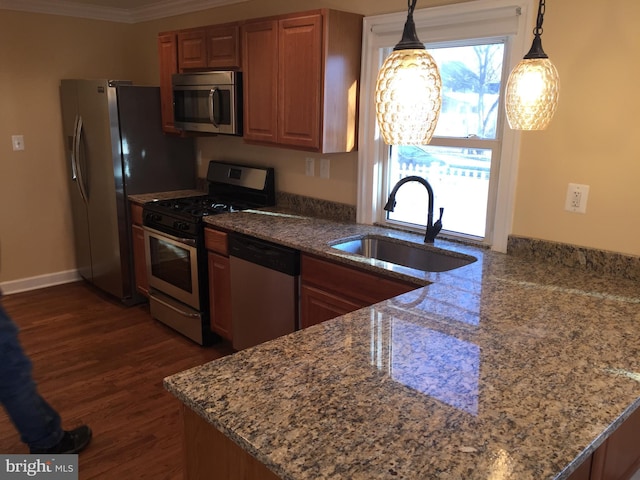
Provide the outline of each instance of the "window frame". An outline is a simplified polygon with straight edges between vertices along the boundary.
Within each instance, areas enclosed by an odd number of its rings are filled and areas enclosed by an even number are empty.
[[[396,44],[401,36],[407,12],[364,17],[360,97],[358,172],[357,222],[368,224],[381,223],[385,217],[382,208],[390,187],[385,184],[385,171],[389,148],[381,139],[375,116],[375,83],[378,71],[384,60],[384,49]],[[530,45],[534,11],[534,0],[475,0],[457,4],[423,9],[414,11],[414,19],[419,38],[427,44],[436,44],[466,39],[506,37],[504,69],[508,73],[520,61]],[[485,242],[495,251],[506,252],[508,236],[512,226],[521,134],[509,128],[505,119],[495,135],[502,140],[495,195],[490,195],[487,224],[493,224],[493,229],[485,233]],[[473,22],[486,32],[481,35],[469,26],[469,22]],[[499,30],[505,28],[503,21],[508,23],[509,35]],[[506,76],[501,87],[503,93],[506,82]],[[437,145],[435,138],[432,145]]]

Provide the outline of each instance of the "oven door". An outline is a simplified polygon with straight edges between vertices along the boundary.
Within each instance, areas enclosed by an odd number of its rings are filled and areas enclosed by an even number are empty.
[[[199,311],[201,309],[199,292],[196,239],[192,239],[175,237],[144,226],[146,264],[150,287],[159,291]]]

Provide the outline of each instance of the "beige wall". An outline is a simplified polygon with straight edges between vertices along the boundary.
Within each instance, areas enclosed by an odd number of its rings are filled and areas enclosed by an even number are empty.
[[[158,72],[156,36],[161,31],[321,7],[342,8],[368,15],[406,10],[406,1],[372,0],[353,0],[349,2],[330,0],[251,0],[244,3],[156,21],[132,25],[0,10],[0,223],[0,283],[74,269],[71,225],[67,195],[58,98],[59,79],[66,77],[94,77],[127,78],[142,84],[157,84]],[[513,233],[640,256],[640,187],[640,149],[635,137],[640,125],[637,113],[640,100],[633,80],[639,77],[640,34],[634,24],[640,13],[640,3],[621,0],[607,2],[566,0],[547,5],[543,44],[561,74],[562,86],[559,109],[548,131],[523,133]],[[331,162],[331,179],[304,176],[304,158],[315,157],[317,175],[320,156],[297,151],[247,146],[240,139],[219,137],[199,140],[202,175],[209,159],[243,160],[276,166],[279,189],[355,205],[357,154],[325,155]],[[571,214],[562,210],[568,182],[591,185],[587,215]],[[26,151],[11,151],[12,134],[24,134]],[[420,1],[420,8],[454,1]],[[596,75],[602,71],[607,73],[602,81]]]
[[[561,80],[560,102],[555,116],[547,131],[523,133],[513,233],[521,235],[636,255],[640,255],[640,141],[640,94],[637,86],[640,75],[640,31],[637,26],[640,10],[640,2],[624,0],[598,1],[561,0],[547,3],[543,40],[544,49],[558,69]],[[583,215],[563,211],[568,182],[590,185],[587,213]]]
[[[74,19],[66,17],[24,13],[0,10],[0,282],[27,278],[74,269],[71,224],[67,191],[58,90],[60,79],[72,77],[126,77],[128,73],[124,53],[132,27],[128,25]],[[11,136],[15,134],[24,134],[25,151],[12,152]]]

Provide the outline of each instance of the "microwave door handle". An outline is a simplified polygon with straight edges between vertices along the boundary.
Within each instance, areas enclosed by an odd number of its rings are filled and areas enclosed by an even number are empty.
[[[215,118],[215,104],[214,99],[215,95],[219,88],[215,87],[210,89],[209,96],[209,118],[211,123],[217,128],[219,128],[219,126]]]

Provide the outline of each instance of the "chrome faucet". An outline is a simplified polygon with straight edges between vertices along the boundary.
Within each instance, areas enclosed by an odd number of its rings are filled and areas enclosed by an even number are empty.
[[[421,184],[427,189],[428,195],[428,216],[424,243],[434,243],[435,239],[442,227],[442,219],[444,208],[440,208],[440,218],[433,224],[433,213],[434,195],[432,187],[426,179],[418,176],[409,176],[399,180],[393,188],[390,194],[387,202],[384,207],[384,211],[393,212],[396,204],[395,196],[399,188],[406,183],[413,181],[415,181]]]

